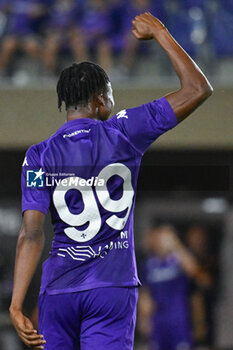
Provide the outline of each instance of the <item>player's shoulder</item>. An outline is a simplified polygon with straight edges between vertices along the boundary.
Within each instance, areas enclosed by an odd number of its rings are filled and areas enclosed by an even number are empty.
[[[114,127],[112,128],[116,127],[118,120],[123,118],[128,119],[128,109],[123,109],[121,110],[115,114],[110,118],[107,120],[103,122],[102,121],[102,125],[109,128]]]
[[[37,147],[38,144],[34,144],[30,146],[26,152],[24,160],[22,166],[31,166],[38,162],[39,158],[40,160],[39,153],[39,149]]]
[[[41,157],[41,155],[47,147],[49,141],[53,135],[48,138],[37,143],[32,145],[27,149],[25,157],[24,162],[35,161],[39,161]]]
[[[40,153],[47,145],[49,138],[47,139],[42,141],[38,143],[34,144],[29,147],[27,151],[27,155],[34,155],[38,154],[39,155]]]
[[[145,114],[146,110],[151,108],[155,109],[159,109],[168,103],[166,99],[163,97],[150,102],[144,103],[137,106],[130,107],[128,108],[122,109],[115,114],[108,120],[109,124],[113,124],[117,122],[123,122],[128,120],[131,118],[141,114]]]
[[[56,138],[60,133],[60,129],[62,128],[60,128],[51,135],[47,138],[37,143],[32,145],[28,148],[27,152],[36,154],[35,153],[39,154],[43,152],[48,146],[54,138]]]
[[[111,118],[104,122],[103,123],[105,126],[110,127],[116,128],[123,123],[124,123],[128,121],[132,118],[132,116],[136,115],[141,112],[145,107],[148,104],[144,104],[134,107],[125,108],[120,110],[111,117]]]

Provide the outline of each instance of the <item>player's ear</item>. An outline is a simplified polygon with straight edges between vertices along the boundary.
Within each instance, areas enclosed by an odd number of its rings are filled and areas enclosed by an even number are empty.
[[[96,97],[97,103],[99,106],[105,106],[105,101],[103,93],[100,94]]]

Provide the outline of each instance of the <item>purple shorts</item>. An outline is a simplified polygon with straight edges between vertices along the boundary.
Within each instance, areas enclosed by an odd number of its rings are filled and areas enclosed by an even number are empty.
[[[151,344],[150,350],[192,350],[192,343],[191,328],[188,320],[182,319],[184,320],[179,320],[179,316],[175,318],[170,316],[167,320],[158,316],[157,320],[154,324],[153,338]]]
[[[93,349],[104,350],[133,350],[135,324],[136,322],[136,308],[138,296],[138,288],[134,287],[129,288],[113,287],[108,287],[104,288],[98,288],[86,291],[54,295],[49,295],[45,293],[39,296],[39,322],[40,334],[43,334],[46,342],[43,350],[89,350]]]

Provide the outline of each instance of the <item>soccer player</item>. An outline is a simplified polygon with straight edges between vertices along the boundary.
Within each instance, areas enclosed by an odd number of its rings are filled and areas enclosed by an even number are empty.
[[[10,0],[8,2],[10,15],[9,16],[5,34],[1,45],[0,60],[0,70],[3,74],[8,66],[11,59],[17,50],[20,49],[22,50],[31,57],[36,60],[40,59],[41,51],[40,46],[38,40],[38,36],[36,23],[40,21],[43,17],[46,12],[46,7],[44,1],[34,0]]]
[[[173,227],[165,224],[153,228],[148,232],[150,245],[149,248],[151,253],[149,258],[145,260],[141,272],[141,276],[143,283],[143,287],[140,294],[139,303],[139,327],[144,335],[150,338],[150,350],[176,350],[180,349],[189,350],[193,348],[193,343],[191,325],[190,303],[189,301],[190,283],[193,279],[200,288],[205,288],[209,277],[205,269],[201,268],[197,261],[179,239]]]
[[[56,74],[57,62],[57,57],[60,49],[65,49],[69,48],[72,52],[76,59],[82,60],[86,59],[87,56],[82,33],[80,26],[81,25],[77,26],[77,22],[81,22],[85,12],[84,9],[84,0],[83,2],[75,0],[57,0],[53,2],[49,8],[49,14],[47,24],[47,30],[45,42],[44,47],[43,57],[43,61],[48,73],[53,75]]]
[[[121,111],[108,120],[114,105],[111,84],[103,69],[94,63],[86,62],[71,65],[62,72],[57,85],[58,101],[59,109],[64,101],[67,112],[67,122],[50,138],[30,148],[27,152],[22,171],[22,200],[23,222],[18,241],[16,259],[13,294],[10,309],[11,319],[21,339],[30,347],[36,349],[44,348],[51,350],[89,350],[95,348],[99,350],[132,350],[136,315],[136,308],[139,282],[136,269],[133,233],[133,212],[138,171],[141,158],[146,149],[162,134],[175,126],[199,106],[212,93],[212,88],[203,74],[197,66],[175,41],[160,21],[148,12],[136,17],[132,23],[132,32],[138,40],[155,39],[167,53],[176,71],[181,83],[181,88],[162,98],[135,108]],[[44,264],[39,301],[39,320],[40,334],[37,333],[29,319],[22,314],[22,306],[27,289],[39,260],[44,241],[43,226],[45,216],[50,208],[55,234],[50,256]]]

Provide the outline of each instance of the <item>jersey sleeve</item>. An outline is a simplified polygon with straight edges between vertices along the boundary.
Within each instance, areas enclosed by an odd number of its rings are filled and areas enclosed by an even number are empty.
[[[27,151],[22,168],[21,180],[22,198],[22,214],[27,210],[36,210],[40,211],[46,215],[49,209],[50,205],[50,193],[49,189],[45,184],[45,178],[43,169],[40,163],[40,159],[38,151],[36,147],[37,146],[33,146]]]
[[[150,103],[145,104],[135,108],[123,110],[118,113],[109,120],[111,126],[120,130],[128,140],[135,149],[142,155],[146,150],[159,136],[163,134],[177,125],[177,119],[175,114],[172,108],[167,100],[163,97]]]

